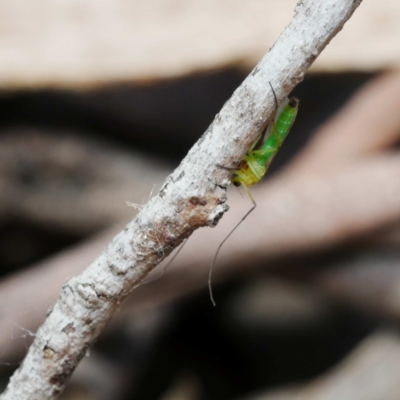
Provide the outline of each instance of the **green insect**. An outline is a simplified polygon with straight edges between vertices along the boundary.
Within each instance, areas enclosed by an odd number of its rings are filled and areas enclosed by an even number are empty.
[[[288,134],[293,124],[297,114],[299,100],[296,98],[286,98],[279,107],[275,92],[271,84],[270,85],[275,100],[276,110],[272,118],[265,131],[264,135],[260,135],[250,148],[238,167],[239,168],[233,170],[232,176],[230,179],[233,185],[238,186],[242,186],[245,190],[253,204],[251,208],[219,245],[212,262],[210,269],[208,283],[211,301],[215,307],[216,304],[213,297],[211,283],[212,271],[218,255],[221,248],[227,240],[239,226],[249,215],[255,209],[257,205],[248,188],[250,186],[260,181],[266,173],[270,165]],[[260,145],[258,149],[255,149],[261,140],[262,136],[266,137],[266,140]]]

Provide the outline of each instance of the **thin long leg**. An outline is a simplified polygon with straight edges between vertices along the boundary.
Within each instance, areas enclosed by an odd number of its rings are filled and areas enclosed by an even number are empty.
[[[235,171],[239,168],[240,164],[239,162],[239,166],[231,167],[224,166],[220,164],[216,164],[217,167],[224,169],[228,171]],[[248,153],[252,151],[256,145],[260,140],[262,136],[263,135],[259,135],[255,142],[252,145],[248,151]]]
[[[230,167],[224,166],[220,164],[216,164],[217,167],[224,169],[228,171],[234,171],[238,169],[238,167],[237,166],[233,167]]]
[[[185,245],[188,239],[184,239],[184,240],[177,251],[164,267],[162,269],[161,273],[156,277],[150,280],[142,282],[142,285],[150,283],[161,278],[167,269],[173,262],[179,254]]]
[[[249,190],[246,186],[242,184],[242,185],[247,193],[253,204],[252,208],[248,211],[232,230],[230,232],[220,244],[218,247],[213,259],[210,267],[209,274],[208,284],[211,302],[212,302],[213,306],[217,306],[213,296],[212,287],[212,272],[218,255],[221,249],[224,244],[233,233],[250,214],[256,207],[257,205]]]

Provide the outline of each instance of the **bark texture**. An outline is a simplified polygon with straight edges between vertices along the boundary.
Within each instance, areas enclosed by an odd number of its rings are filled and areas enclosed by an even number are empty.
[[[269,87],[269,82],[274,87],[278,100],[282,100],[302,78],[314,60],[350,17],[359,4],[361,0],[303,0],[298,3],[295,16],[274,45],[225,105],[206,132],[193,147],[177,169],[169,176],[158,194],[154,196],[135,218],[112,241],[103,252],[82,274],[69,280],[63,287],[58,300],[49,312],[46,320],[38,331],[34,342],[21,366],[13,375],[5,392],[0,396],[0,400],[23,399],[38,400],[56,399],[64,388],[76,366],[96,339],[105,325],[132,289],[140,284],[144,277],[178,245],[196,229],[205,226],[215,226],[226,210],[226,193],[230,172],[219,165],[234,166],[244,155],[266,124],[274,110],[274,98]]]

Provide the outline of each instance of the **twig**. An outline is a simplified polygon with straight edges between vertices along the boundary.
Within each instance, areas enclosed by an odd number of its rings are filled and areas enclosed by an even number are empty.
[[[375,233],[370,242],[382,241],[382,230],[376,236],[376,229],[400,219],[400,190],[399,179],[400,157],[392,161],[393,145],[400,137],[400,115],[396,112],[400,107],[400,72],[391,72],[371,81],[334,118],[323,125],[301,154],[278,176],[257,187],[257,199],[265,198],[260,207],[271,211],[265,214],[267,221],[259,221],[243,225],[240,236],[229,240],[224,252],[228,260],[222,256],[214,278],[214,284],[235,274],[250,273],[250,266],[258,263],[253,259],[263,259],[263,268],[275,264],[264,262],[288,253],[302,252],[311,247],[319,249],[336,245],[349,239],[363,235],[363,243],[368,232]],[[0,281],[0,362],[14,362],[24,349],[25,338],[15,335],[11,343],[9,333],[16,324],[32,331],[36,331],[46,311],[55,300],[60,286],[68,277],[79,273],[101,250],[115,233],[114,229],[17,273]],[[189,241],[182,254],[173,265],[173,269],[161,279],[144,286],[130,295],[122,310],[113,318],[114,322],[123,320],[129,312],[144,312],[142,308],[152,308],[204,287],[212,253],[203,252],[224,239],[225,233],[241,216],[240,206],[243,202],[239,196],[230,198],[233,211],[213,235],[206,230],[197,232],[195,240]],[[344,301],[353,302],[371,312],[398,319],[400,314],[400,304],[396,295],[400,280],[395,267],[398,263],[398,256],[388,259],[386,255],[384,264],[375,262],[379,275],[365,265],[365,260],[355,260],[355,267],[346,264],[345,271],[335,265],[331,271],[312,271],[312,275],[325,293],[339,297]],[[287,201],[287,195],[295,190],[293,181],[304,180],[324,172],[325,196],[311,206],[305,194],[298,196],[307,200],[302,202]],[[308,226],[316,210],[323,210],[324,224],[315,225],[308,237],[303,227]],[[377,166],[375,158],[380,152],[384,158],[379,162],[383,178],[371,182]],[[362,165],[362,171],[346,186],[338,183]],[[321,180],[311,179],[310,193],[320,192]],[[355,224],[354,216],[360,208],[362,203],[364,211]],[[353,135],[358,136],[357,146],[348,141]],[[267,225],[275,235],[265,235]],[[357,187],[369,188],[370,192],[366,193]],[[384,187],[390,188],[390,197],[386,193]],[[376,126],[380,126],[380,134],[376,135]],[[287,172],[291,172],[291,180],[287,179]],[[278,213],[272,208],[279,204]],[[294,207],[296,213],[287,214]],[[23,292],[25,301],[20,300]],[[273,201],[267,200],[273,194]],[[342,153],[346,148],[346,158]],[[310,270],[305,275],[310,278]],[[242,269],[244,261],[247,267]]]
[[[110,318],[131,290],[167,255],[196,229],[203,226],[215,226],[228,207],[225,203],[229,172],[217,165],[233,165],[242,159],[248,148],[254,141],[274,110],[274,100],[270,92],[268,82],[272,83],[279,101],[283,99],[303,77],[310,65],[352,14],[361,0],[303,0],[296,6],[296,15],[271,49],[225,105],[207,131],[194,146],[181,164],[166,181],[158,195],[152,198],[132,222],[114,238],[101,255],[80,275],[71,279],[63,286],[58,301],[49,312],[46,320],[38,331],[35,339],[24,361],[12,377],[6,391],[0,396],[1,400],[40,400],[55,399],[61,392],[79,361],[86,353]]]
[[[42,261],[2,279],[0,285],[0,362],[15,362],[22,357],[21,353],[25,350],[24,339],[17,334],[12,335],[14,340],[10,341],[10,333],[17,332],[16,324],[32,331],[36,331],[45,316],[48,309],[55,301],[60,287],[69,277],[79,274],[101,251],[118,230],[113,227],[74,246]],[[23,299],[20,297],[23,292]]]

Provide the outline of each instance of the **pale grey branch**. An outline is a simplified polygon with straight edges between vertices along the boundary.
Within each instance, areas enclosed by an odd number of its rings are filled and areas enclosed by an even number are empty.
[[[76,366],[96,339],[105,325],[127,295],[156,265],[197,228],[205,226],[214,226],[227,210],[226,193],[230,172],[217,165],[231,166],[240,161],[274,111],[275,106],[269,83],[274,87],[278,100],[282,100],[299,83],[314,60],[354,12],[362,0],[303,0],[298,3],[295,16],[274,45],[225,105],[206,132],[193,147],[177,169],[168,177],[161,190],[113,240],[96,260],[80,275],[71,279],[63,286],[58,301],[49,312],[46,320],[38,331],[35,339],[24,361],[12,377],[6,391],[0,396],[0,400],[40,400],[55,399],[62,391]]]

